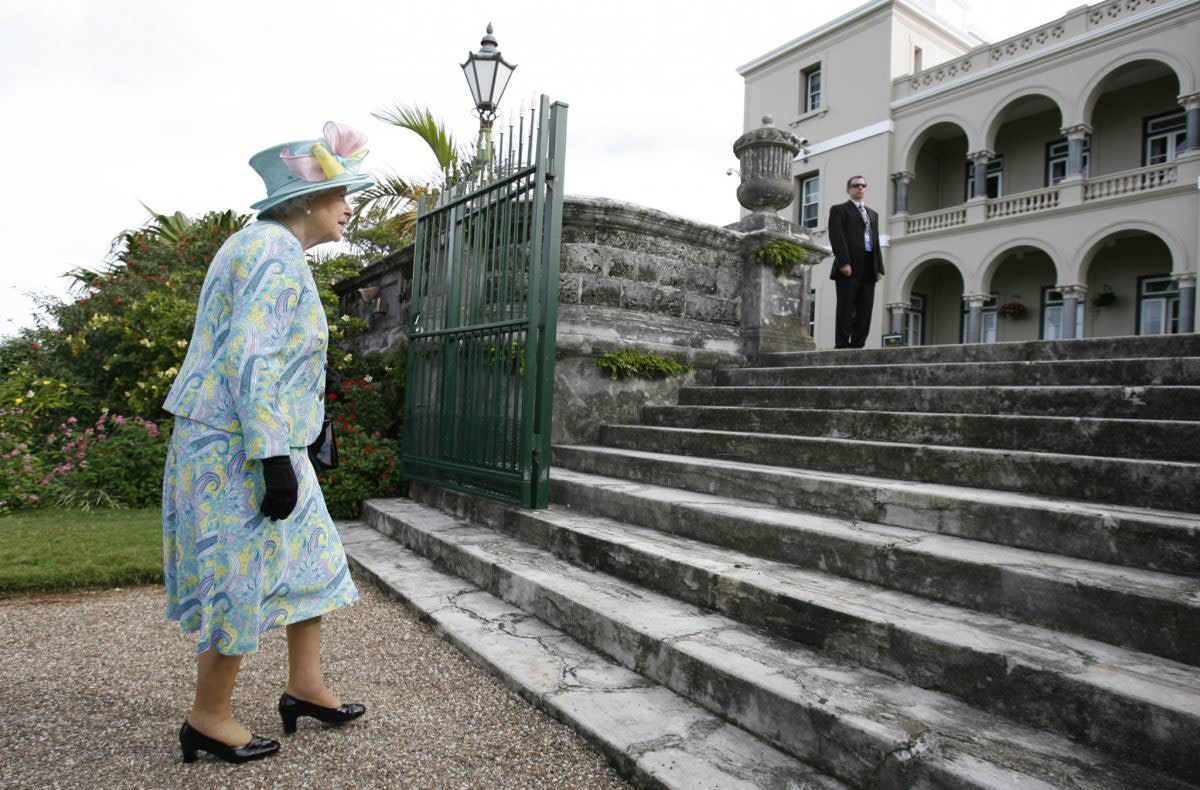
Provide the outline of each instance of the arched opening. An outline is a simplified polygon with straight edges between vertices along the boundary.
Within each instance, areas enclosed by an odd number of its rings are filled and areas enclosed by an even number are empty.
[[[1139,60],[1116,68],[1099,82],[1090,97],[1091,115],[1091,159],[1089,176],[1094,177],[1172,161],[1182,152],[1186,126],[1185,110],[1178,103],[1179,81],[1175,73],[1168,65],[1156,60]]]
[[[1170,277],[1173,267],[1172,255],[1166,243],[1155,234],[1142,230],[1123,230],[1112,234],[1099,241],[1085,259],[1086,280],[1088,295],[1085,317],[1087,336],[1118,336],[1144,334],[1173,334],[1178,332],[1180,303],[1177,285]]]
[[[1061,132],[1063,126],[1061,108],[1052,98],[1037,94],[1023,96],[1008,103],[993,120],[992,149],[996,155],[988,164],[988,195],[992,197],[1034,190],[1053,185],[1065,175],[1066,141]],[[1054,170],[1060,160],[1064,171],[1055,179]],[[964,166],[964,178],[970,180],[969,172]]]
[[[988,291],[992,297],[984,311],[983,342],[1003,342],[1058,338],[1062,336],[1062,299],[1054,287],[1058,281],[1055,263],[1045,251],[1031,246],[1019,246],[1005,251],[992,263]]]
[[[917,152],[913,160],[912,171],[915,176],[908,189],[908,210],[912,215],[958,205],[963,202],[963,175],[967,152],[967,136],[961,127],[954,123],[944,122],[934,125],[925,131],[917,141]]]
[[[908,297],[910,306],[903,329],[907,345],[933,345],[956,344],[961,342],[960,317],[964,287],[962,275],[956,265],[944,259],[931,259],[918,266]]]

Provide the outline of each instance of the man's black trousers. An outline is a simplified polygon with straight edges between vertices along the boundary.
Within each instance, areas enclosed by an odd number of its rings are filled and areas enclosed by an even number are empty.
[[[875,289],[877,279],[872,266],[857,267],[851,277],[839,277],[835,282],[837,295],[835,348],[863,348],[870,330]]]

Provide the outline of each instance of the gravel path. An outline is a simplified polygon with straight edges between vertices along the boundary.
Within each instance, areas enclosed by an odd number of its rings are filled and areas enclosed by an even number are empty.
[[[0,788],[347,787],[378,788],[628,788],[599,753],[562,724],[537,711],[415,619],[410,612],[360,580],[361,602],[325,618],[324,664],[331,687],[346,701],[361,701],[369,707],[365,719],[341,729],[326,729],[311,719],[301,719],[297,735],[284,737],[275,706],[286,676],[286,645],[282,629],[270,631],[260,651],[244,660],[234,701],[236,715],[255,732],[284,741],[280,755],[236,767],[205,756],[193,765],[182,764],[176,733],[190,704],[194,671],[193,640],[163,618],[164,595],[160,586],[0,599]]]

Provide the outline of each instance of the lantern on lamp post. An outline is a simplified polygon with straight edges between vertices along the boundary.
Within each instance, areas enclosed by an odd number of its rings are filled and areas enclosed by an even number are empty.
[[[468,54],[466,62],[461,65],[474,101],[476,112],[480,120],[480,137],[481,147],[490,148],[492,123],[497,113],[499,102],[516,66],[505,61],[497,47],[497,41],[493,34],[493,27],[489,22],[478,52]]]

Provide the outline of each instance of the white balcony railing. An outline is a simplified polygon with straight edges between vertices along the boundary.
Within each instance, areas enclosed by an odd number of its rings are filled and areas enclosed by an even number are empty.
[[[1084,180],[1082,184],[1082,201],[1086,203],[1149,192],[1170,187],[1179,182],[1178,164],[1171,163],[1125,171]],[[986,200],[982,216],[985,221],[1053,211],[1063,205],[1063,192],[1065,184]],[[904,220],[905,236],[967,225],[967,203],[958,206],[907,216]],[[1075,197],[1073,202],[1065,205],[1078,205],[1079,197]],[[975,214],[972,223],[977,223],[980,215]],[[1190,183],[1191,175],[1187,175],[1184,183]]]
[[[966,206],[958,206],[947,209],[943,209],[911,216],[906,219],[906,234],[910,234],[932,231],[966,224]]]
[[[1059,203],[1059,190],[1056,186],[1048,189],[1027,192],[991,199],[987,202],[986,219],[993,219],[1043,211],[1057,207]]]
[[[1177,166],[1172,163],[1142,168],[1087,180],[1084,185],[1084,202],[1150,191],[1175,184],[1177,179]]]

